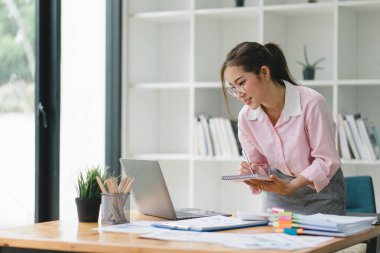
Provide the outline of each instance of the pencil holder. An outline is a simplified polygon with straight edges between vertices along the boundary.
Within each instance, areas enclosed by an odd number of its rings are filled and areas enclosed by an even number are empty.
[[[120,193],[116,194],[106,193],[101,193],[101,222],[105,224],[115,224],[130,223],[130,193],[124,194]]]

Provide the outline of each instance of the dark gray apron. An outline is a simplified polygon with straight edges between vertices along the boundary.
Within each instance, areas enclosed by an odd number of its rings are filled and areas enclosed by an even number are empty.
[[[332,214],[336,214],[340,215],[345,214],[345,190],[343,173],[341,169],[339,168],[326,187],[321,191],[318,194],[315,189],[306,186],[288,195],[282,195],[270,192],[263,191],[264,210],[274,207],[284,208],[287,211],[303,214],[313,214],[317,213]],[[291,181],[294,177],[289,176],[274,168],[271,168],[271,173],[286,181]]]

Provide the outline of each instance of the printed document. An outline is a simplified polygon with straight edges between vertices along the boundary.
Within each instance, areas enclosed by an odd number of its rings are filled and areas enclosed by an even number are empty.
[[[100,227],[95,229],[101,232],[113,232],[128,233],[132,233],[141,234],[150,233],[158,231],[159,231],[163,230],[152,226],[151,225],[156,221],[135,221],[137,222],[123,224],[108,226]]]
[[[179,241],[204,242],[221,244],[227,247],[230,247],[242,249],[267,249],[288,250],[292,250],[311,247],[314,247],[323,242],[333,239],[332,237],[312,236],[291,236],[286,234],[278,233],[254,234],[243,234],[223,233],[201,232],[186,231],[166,230],[155,232],[148,234],[141,235],[138,237],[153,239]]]

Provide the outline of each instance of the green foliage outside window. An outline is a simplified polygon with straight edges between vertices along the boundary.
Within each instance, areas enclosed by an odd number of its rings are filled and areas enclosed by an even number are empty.
[[[34,55],[35,22],[34,21],[35,10],[34,0],[4,0],[0,2],[0,81],[0,85],[11,81],[12,82],[18,80],[33,81],[33,73],[32,73],[28,62],[24,44],[25,40],[33,50]],[[16,8],[16,11],[11,10],[12,6]],[[27,36],[25,39],[23,35]]]
[[[32,111],[34,102],[34,85],[35,53],[35,0],[0,0],[0,112],[19,112]]]

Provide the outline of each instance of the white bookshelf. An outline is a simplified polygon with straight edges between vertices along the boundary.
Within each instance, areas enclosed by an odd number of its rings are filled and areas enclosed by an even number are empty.
[[[194,147],[193,118],[199,114],[229,118],[220,86],[220,67],[228,51],[238,43],[243,41],[274,42],[280,45],[286,55],[291,73],[302,83],[320,92],[326,99],[333,114],[360,113],[375,122],[380,130],[380,102],[378,98],[380,91],[380,17],[380,0],[320,0],[316,3],[309,3],[305,0],[246,0],[245,7],[234,7],[234,0],[129,0],[124,9],[125,34],[124,39],[124,119],[123,156],[144,159],[154,159],[162,162],[164,173],[175,207],[191,206],[225,211],[254,210],[261,205],[259,197],[253,197],[242,184],[219,182],[220,175],[236,172],[242,157],[222,158],[197,156],[193,154]],[[375,169],[380,167],[380,161],[343,161],[343,168],[346,175],[370,174],[375,181],[380,181],[380,173]],[[310,62],[322,57],[326,58],[321,64],[323,70],[317,70],[314,81],[302,81],[302,67],[295,62],[303,59],[303,48],[306,44]],[[241,106],[237,101],[230,99],[232,110],[236,118]]]

